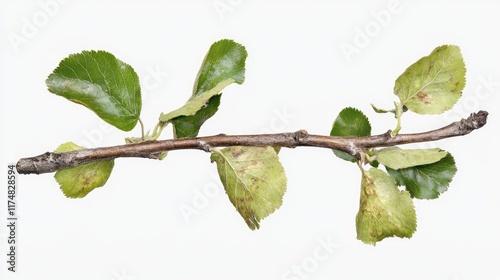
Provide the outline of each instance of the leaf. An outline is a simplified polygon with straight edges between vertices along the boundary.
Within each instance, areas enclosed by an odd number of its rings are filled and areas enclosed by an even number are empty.
[[[332,136],[369,136],[371,132],[371,126],[369,121],[367,117],[359,110],[351,107],[347,107],[342,110],[337,117],[334,122],[330,134]]]
[[[104,51],[84,51],[78,54],[74,54],[62,60],[59,65],[48,78],[46,82],[49,91],[53,93],[64,97],[73,102],[83,105],[91,110],[98,115],[101,119],[118,128],[125,131],[129,131],[133,129],[137,123],[140,115],[142,104],[140,90],[139,79],[136,73],[131,66],[119,60],[109,53]]]
[[[241,45],[231,40],[224,39],[212,44],[202,64],[194,86],[193,93],[191,97],[185,105],[178,109],[166,114],[161,114],[160,119],[161,122],[173,122],[175,138],[196,137],[203,123],[215,114],[220,103],[220,97],[216,98],[224,88],[233,83],[242,84],[244,80],[245,70],[245,62],[247,55],[245,48]]]
[[[245,62],[247,55],[247,53],[244,46],[233,41],[233,40],[224,39],[212,44],[203,62],[195,82],[193,90],[193,97],[197,96],[215,87],[225,80],[232,79],[238,84],[243,84],[245,77]]]
[[[337,117],[334,122],[330,134],[332,136],[369,136],[371,133],[371,126],[369,121],[367,117],[359,110],[351,107],[347,107],[342,110]],[[333,150],[336,156],[347,161],[356,162],[356,158],[344,152],[336,150]]]
[[[174,118],[172,121],[174,132],[174,138],[195,137],[198,135],[200,129],[204,122],[214,115],[217,111],[220,104],[221,95],[215,95],[208,100],[207,106],[199,110],[195,115],[189,116],[182,116]]]
[[[416,215],[412,199],[407,191],[400,191],[391,177],[381,170],[376,168],[372,168],[368,171],[363,171],[361,187],[360,207],[356,219],[357,238],[365,243],[374,245],[385,238],[394,236],[410,238],[416,229]]]
[[[72,198],[80,198],[84,197],[93,190],[104,185],[108,179],[112,171],[114,164],[114,160],[108,160],[104,161],[101,161],[85,164],[75,167],[57,171],[54,176],[65,196]],[[60,145],[54,152],[66,152],[76,150],[86,149],[71,142]]]
[[[386,168],[388,172],[396,181],[397,185],[404,185],[410,193],[412,197],[420,199],[433,199],[437,198],[448,189],[449,185],[457,170],[454,159],[449,152],[446,156],[437,162],[429,164],[396,170],[390,168]]]
[[[411,167],[421,165],[433,163],[438,161],[445,157],[448,153],[438,148],[430,149],[403,149],[396,147],[381,149],[376,152],[378,162],[392,169],[399,169]]]
[[[216,85],[215,87],[199,95],[194,98],[189,100],[186,104],[179,108],[166,114],[162,113],[160,116],[160,121],[165,122],[169,122],[173,119],[182,116],[192,116],[196,114],[200,110],[206,106],[209,101],[213,96],[218,95],[221,91],[223,89],[234,82],[234,79],[229,78]]]
[[[286,177],[282,166],[275,151],[272,147],[243,147],[237,146],[214,151],[211,156],[211,160],[216,162],[219,175],[230,200],[247,224],[250,229],[254,230],[260,227],[259,222],[272,213],[281,206],[283,196],[286,190]]]
[[[381,113],[379,114],[386,113],[395,113],[395,110],[393,109],[389,110],[376,107],[374,104],[370,104],[372,108],[376,113]]]
[[[466,68],[459,47],[451,45],[445,45],[437,48],[428,56],[422,58],[406,69],[404,73],[397,78],[394,89],[394,93],[398,96],[402,104],[412,111],[419,114],[440,114],[447,110],[451,109],[461,96],[465,83],[465,78]]]
[[[370,104],[372,108],[375,112],[380,114],[387,113],[392,113],[396,115],[398,110],[398,107],[395,102],[396,107],[395,109],[391,109],[389,110],[376,107],[374,104]],[[405,112],[409,109],[407,107],[403,105],[401,109],[403,111],[401,112]],[[397,116],[396,117],[397,119]]]

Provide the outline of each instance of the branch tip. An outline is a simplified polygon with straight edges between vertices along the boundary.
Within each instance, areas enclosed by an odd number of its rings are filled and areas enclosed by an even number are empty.
[[[476,113],[472,113],[470,117],[472,117],[474,120],[474,124],[475,124],[474,128],[477,129],[483,127],[487,122],[487,118],[489,114],[487,111],[480,110],[480,111]]]
[[[465,133],[465,134],[469,133],[474,130],[483,127],[487,122],[487,118],[489,113],[486,111],[481,110],[476,113],[471,113],[470,116],[466,119],[461,119],[459,129]]]

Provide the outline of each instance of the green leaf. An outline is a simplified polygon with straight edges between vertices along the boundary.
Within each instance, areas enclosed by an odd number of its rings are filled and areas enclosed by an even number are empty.
[[[198,135],[200,129],[204,122],[214,115],[217,111],[220,103],[221,95],[215,95],[209,99],[207,106],[199,110],[195,115],[189,116],[181,116],[173,119],[172,121],[174,132],[174,138],[195,137]]]
[[[381,149],[376,152],[378,162],[392,169],[399,169],[428,164],[436,162],[440,160],[445,157],[448,153],[438,148],[428,149],[403,149],[397,147]]]
[[[215,87],[226,79],[233,79],[236,84],[243,84],[245,77],[245,62],[247,55],[246,49],[242,45],[235,42],[232,40],[224,39],[212,44],[202,64],[195,82],[193,90],[193,97],[197,96]]]
[[[108,179],[112,171],[114,164],[114,160],[105,160],[107,161],[102,161],[85,164],[75,167],[57,171],[54,176],[64,194],[70,198],[80,198],[84,197],[93,190],[104,185]],[[66,152],[76,150],[86,149],[71,142],[60,145],[54,152]]]
[[[140,115],[142,103],[140,91],[139,78],[131,66],[119,60],[109,53],[104,51],[84,51],[78,54],[74,54],[62,60],[59,65],[48,78],[46,82],[49,91],[57,95],[64,97],[73,102],[83,105],[91,110],[98,115],[101,119],[118,128],[125,131],[129,131],[133,129],[137,123]]]
[[[371,126],[369,121],[367,117],[359,110],[351,107],[347,107],[342,110],[337,117],[334,122],[330,134],[332,136],[369,136],[371,133]],[[340,158],[347,161],[356,162],[356,158],[346,153],[341,151],[333,150],[334,154]]]
[[[437,162],[429,164],[396,170],[390,168],[386,168],[388,172],[396,181],[397,185],[404,185],[410,193],[412,197],[420,199],[433,199],[437,198],[448,189],[449,185],[457,170],[454,159],[449,152],[446,156]]]
[[[212,97],[219,94],[221,91],[223,89],[234,82],[234,79],[228,78],[230,79],[225,80],[218,84],[213,88],[189,100],[186,104],[179,108],[166,114],[162,113],[160,116],[160,121],[165,122],[169,122],[173,119],[182,116],[192,116],[196,114],[200,110],[204,108]]]
[[[451,45],[445,45],[437,48],[428,56],[422,58],[406,69],[404,73],[397,78],[394,89],[394,93],[398,96],[402,104],[410,110],[419,114],[440,114],[447,110],[451,109],[461,96],[465,83],[465,78],[466,68],[459,47]]]
[[[283,196],[286,190],[286,177],[282,166],[275,151],[272,147],[241,147],[237,146],[214,151],[211,156],[211,160],[216,162],[219,175],[230,200],[247,224],[252,230],[258,229],[260,220],[265,218],[281,206]]]
[[[361,187],[360,207],[356,219],[357,238],[365,243],[374,245],[385,238],[394,236],[410,238],[416,229],[416,215],[412,199],[407,191],[400,191],[391,177],[381,170],[376,168],[372,168],[368,171],[363,171]]]
[[[224,39],[217,42],[212,45],[203,62],[195,82],[192,96],[185,105],[178,109],[166,114],[161,114],[160,119],[161,122],[173,122],[175,138],[196,137],[203,123],[215,114],[218,108],[220,101],[220,97],[216,98],[224,88],[233,83],[242,84],[244,80],[245,70],[245,62],[247,55],[245,48],[241,45],[231,40]]]

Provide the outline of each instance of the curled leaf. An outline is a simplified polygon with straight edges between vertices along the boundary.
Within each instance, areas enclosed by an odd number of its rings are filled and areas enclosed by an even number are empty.
[[[193,93],[189,100],[180,108],[168,113],[160,115],[160,121],[164,123],[172,122],[174,133],[175,138],[196,137],[202,125],[217,112],[220,101],[220,95],[222,90],[229,85],[233,83],[242,84],[245,77],[245,64],[247,53],[243,46],[231,40],[224,39],[214,43],[210,48],[202,64],[194,85]]]
[[[436,162],[440,160],[445,157],[448,153],[438,148],[428,149],[403,149],[396,147],[391,148],[387,148],[381,149],[376,152],[378,162],[392,169],[399,169],[428,164]]]

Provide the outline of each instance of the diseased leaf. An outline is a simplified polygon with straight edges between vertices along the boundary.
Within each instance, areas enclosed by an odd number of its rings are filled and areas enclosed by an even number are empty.
[[[337,117],[334,122],[330,134],[332,136],[369,136],[371,133],[371,126],[369,121],[367,117],[359,110],[351,107],[347,107],[342,110]],[[333,150],[334,154],[338,157],[347,161],[356,162],[356,158],[344,152],[336,150]]]
[[[459,47],[451,45],[445,45],[437,48],[428,56],[422,58],[406,69],[404,73],[397,78],[394,89],[394,93],[398,96],[402,104],[412,111],[421,114],[440,114],[447,110],[451,109],[461,96],[465,83],[465,78],[466,68]]]
[[[416,215],[412,199],[407,191],[400,191],[391,177],[381,170],[376,168],[372,168],[363,172],[361,187],[360,207],[356,219],[357,238],[365,243],[374,245],[385,238],[394,236],[410,238],[416,229]]]
[[[59,184],[61,189],[65,195],[70,198],[83,198],[90,192],[96,188],[103,186],[107,181],[112,171],[114,164],[114,160],[105,160],[107,161],[102,161],[84,164],[76,167],[60,170],[55,173],[54,177]],[[61,145],[54,152],[65,152],[86,149],[71,142],[66,143]]]
[[[438,148],[430,149],[403,149],[396,147],[391,148],[387,148],[381,149],[376,152],[378,162],[392,169],[399,169],[411,167],[421,165],[433,163],[438,161],[445,157],[448,153]]]
[[[420,199],[433,199],[437,198],[448,189],[449,185],[457,170],[454,159],[451,154],[448,153],[444,158],[434,163],[396,170],[390,168],[386,168],[390,176],[393,177],[398,185],[404,185],[410,193],[412,197]]]
[[[192,96],[185,105],[178,109],[166,114],[161,114],[160,119],[161,122],[172,122],[175,138],[193,137],[197,136],[200,129],[204,122],[214,115],[217,111],[220,103],[220,96],[217,97],[225,87],[233,83],[242,84],[244,80],[245,68],[245,62],[247,55],[245,48],[241,45],[231,40],[224,39],[217,42],[212,45],[203,62],[195,82]]]
[[[221,150],[216,150],[212,153],[211,160],[216,162],[219,175],[230,200],[247,224],[250,229],[254,230],[260,227],[259,222],[272,213],[281,206],[283,196],[286,190],[286,177],[282,166],[275,151],[272,147],[243,147],[238,146],[225,148]]]
[[[84,51],[80,53],[71,55],[61,61],[59,65],[47,79],[46,82],[49,91],[57,95],[64,97],[73,102],[83,105],[91,110],[102,119],[112,125],[124,131],[129,131],[133,129],[137,123],[140,115],[142,104],[140,90],[139,79],[136,73],[131,66],[119,60],[109,53],[104,51]]]

